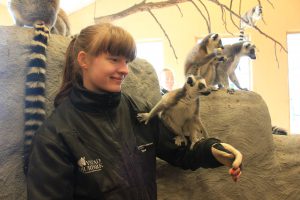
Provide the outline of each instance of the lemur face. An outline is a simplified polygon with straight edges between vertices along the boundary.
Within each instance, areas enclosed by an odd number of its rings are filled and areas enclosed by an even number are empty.
[[[207,47],[208,53],[210,53],[215,49],[219,48],[224,49],[224,47],[222,43],[221,38],[219,35],[220,34],[218,34],[212,33],[214,34],[210,34],[210,36],[208,40]]]
[[[245,55],[251,58],[252,59],[256,59],[255,47],[256,49],[255,45],[254,45],[249,42],[245,42],[243,43],[242,52],[241,51],[242,55]]]
[[[255,20],[259,20],[262,16],[262,7],[259,5],[257,5],[257,6],[253,8],[253,13],[252,18]]]
[[[205,79],[199,76],[189,75],[186,82],[187,88],[187,92],[191,95],[195,94],[196,95],[204,95],[206,96],[210,94],[210,90],[207,88]]]

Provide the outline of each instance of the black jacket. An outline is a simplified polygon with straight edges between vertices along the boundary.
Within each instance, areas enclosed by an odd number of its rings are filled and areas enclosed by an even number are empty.
[[[156,156],[157,156],[173,165],[186,169],[194,170],[200,167],[216,167],[220,165],[211,154],[211,145],[220,141],[216,139],[209,139],[198,142],[191,152],[188,146],[177,147],[174,143],[174,135],[168,131],[156,117],[147,125],[138,122],[136,116],[137,112],[141,112],[139,103],[132,101],[129,97],[119,93],[96,94],[77,86],[72,91],[69,97],[64,100],[44,123],[38,131],[34,139],[34,143],[30,158],[28,177],[28,200],[42,200],[46,199],[59,200],[81,199],[86,200],[152,200],[156,199]]]

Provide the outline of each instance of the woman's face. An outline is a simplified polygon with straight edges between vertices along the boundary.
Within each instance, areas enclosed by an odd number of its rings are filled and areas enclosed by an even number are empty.
[[[86,55],[86,65],[84,66],[81,65],[83,72],[83,83],[85,87],[89,90],[94,91],[121,92],[121,84],[128,73],[128,68],[127,64],[128,62],[125,57],[121,56],[113,56],[107,53],[103,53],[96,57],[90,57]]]

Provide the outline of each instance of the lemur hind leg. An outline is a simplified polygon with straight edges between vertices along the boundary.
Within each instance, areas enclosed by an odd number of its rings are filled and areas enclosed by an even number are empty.
[[[181,146],[182,144],[182,143],[186,146],[188,144],[187,140],[184,135],[179,135],[174,138],[175,142],[175,143],[177,146]]]
[[[194,117],[186,122],[183,129],[184,129],[184,134],[189,137],[191,144],[190,149],[193,149],[194,145],[199,141],[202,139],[207,138],[208,138],[208,134],[201,121],[198,115],[195,115]]]

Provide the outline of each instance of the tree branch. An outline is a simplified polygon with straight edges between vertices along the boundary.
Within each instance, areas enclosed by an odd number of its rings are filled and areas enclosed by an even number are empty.
[[[259,0],[257,0],[259,6],[262,6],[261,1]]]
[[[167,39],[171,48],[173,51],[173,53],[177,61],[178,57],[177,56],[174,48],[168,35],[161,24],[153,13],[149,8],[148,11],[150,14],[155,20],[160,27]]]
[[[135,13],[145,11],[156,9],[164,8],[173,6],[177,4],[187,2],[192,0],[170,0],[159,2],[152,2],[146,3],[146,0],[141,1],[143,2],[134,5],[120,12],[105,16],[98,17],[94,19],[95,23],[110,22],[115,20],[120,19]]]
[[[169,0],[158,2],[152,2],[146,3],[146,0],[143,0],[142,2],[134,5],[120,12],[105,16],[102,16],[94,19],[96,23],[106,22],[110,22],[127,16],[139,12],[144,11],[148,11],[160,26],[169,42],[170,46],[172,49],[176,59],[177,59],[177,54],[176,56],[175,50],[171,43],[170,39],[160,23],[158,21],[154,14],[150,11],[153,9],[157,9],[169,7],[176,5],[180,3],[188,2],[192,2],[198,10],[205,20],[207,24],[209,32],[211,32],[211,26],[209,13],[204,3],[200,0],[199,1],[204,7],[208,16],[208,20],[196,4],[191,0]],[[225,26],[226,31],[232,35],[233,35],[227,28],[226,12],[224,11],[227,10],[230,14],[231,20],[238,30],[239,26],[234,21],[232,16],[234,16],[247,24],[247,21],[243,19],[240,15],[233,11],[232,8],[233,0],[230,1],[230,8],[224,4],[220,3],[219,0],[207,0],[217,5],[221,8],[222,14],[222,19]],[[253,26],[253,28],[266,37],[271,40],[276,44],[274,45],[279,45],[287,54],[288,50],[279,42],[275,39],[264,32],[256,26]],[[274,6],[270,0],[265,0],[271,5],[274,9]],[[261,5],[261,1],[257,0],[260,5]],[[239,7],[239,14],[241,9]],[[182,13],[180,9],[178,10]],[[274,53],[277,55],[277,52]],[[240,3],[241,5],[241,0]]]
[[[230,34],[234,36],[234,34],[228,30],[227,25],[226,13],[223,7],[220,6],[220,7],[222,14],[222,18],[223,24],[225,28],[226,31]]]
[[[211,20],[209,12],[205,4],[200,0],[199,1],[202,5],[204,8],[206,12],[208,17],[208,21],[210,25],[210,30],[211,28]]]
[[[274,42],[280,46],[287,54],[288,51],[287,50],[282,44],[272,37],[265,33],[260,29],[256,26],[254,26],[252,27],[258,31],[258,32]],[[224,8],[229,12],[233,14],[233,15],[246,23],[248,22],[238,15],[238,14],[231,10],[230,9],[229,7],[221,3],[217,0],[207,0],[210,1]]]
[[[239,0],[239,16],[241,16],[241,12],[242,0]]]
[[[275,56],[278,68],[279,69],[280,65],[279,67],[279,63],[277,53],[277,44],[274,42]]]
[[[273,41],[281,47],[281,49],[282,49],[287,53],[288,53],[287,49],[279,42],[275,39],[262,31],[261,29],[256,26],[253,26],[253,28],[254,28],[261,34]]]
[[[232,12],[231,12],[230,11],[230,16],[231,20],[235,27],[239,30],[240,28],[241,27],[237,25],[233,19],[232,14]],[[230,8],[228,8],[232,11],[232,9],[233,0],[231,0],[230,3]]]
[[[182,13],[181,9],[177,3],[176,6],[181,14],[181,17],[183,17],[183,13]]]
[[[267,0],[268,3],[274,8],[275,8],[273,4],[270,0]]]
[[[193,0],[189,1],[191,2],[202,16],[204,19],[207,25],[208,31],[208,33],[211,33],[211,25],[208,20],[197,5],[195,3]]]

